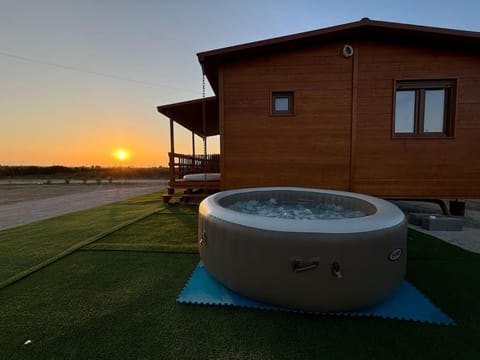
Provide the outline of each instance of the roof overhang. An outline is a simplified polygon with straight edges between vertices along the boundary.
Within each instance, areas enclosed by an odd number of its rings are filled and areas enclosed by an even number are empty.
[[[457,49],[480,52],[480,32],[465,31],[431,27],[376,21],[365,18],[359,21],[302,33],[265,40],[203,52],[197,54],[198,59],[215,93],[218,93],[218,70],[221,64],[242,59],[295,49],[301,47],[306,47],[334,41],[352,41],[360,39],[391,42],[428,47],[436,47]]]
[[[216,97],[209,97],[204,99],[200,99],[164,105],[156,107],[159,112],[187,129],[202,137],[205,136],[210,136],[219,135],[219,123],[218,100]],[[203,122],[204,114],[204,108],[205,110],[205,132]]]

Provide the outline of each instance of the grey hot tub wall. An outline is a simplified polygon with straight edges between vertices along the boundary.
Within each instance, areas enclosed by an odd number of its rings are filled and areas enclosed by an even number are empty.
[[[329,311],[343,311],[366,307],[373,305],[388,296],[400,283],[405,278],[406,264],[406,222],[392,228],[358,234],[339,234],[335,237],[331,234],[274,232],[251,228],[236,224],[225,227],[222,220],[210,218],[207,224],[200,219],[199,238],[206,230],[207,240],[205,245],[200,246],[200,254],[210,273],[219,281],[234,291],[257,300],[272,304],[314,312]],[[302,266],[318,259],[319,263],[318,268],[297,273],[292,270],[292,261],[296,258],[301,258]],[[402,248],[403,255],[396,261],[389,260],[388,255],[396,248]],[[338,262],[340,266],[341,280],[332,274],[332,262]],[[303,239],[301,247],[291,246],[292,236]],[[387,267],[390,271],[383,271]]]

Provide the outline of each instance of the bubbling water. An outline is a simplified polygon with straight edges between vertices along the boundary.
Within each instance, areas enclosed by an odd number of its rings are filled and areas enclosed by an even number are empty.
[[[268,199],[270,200],[262,201],[253,200],[243,201],[238,201],[226,207],[232,210],[243,213],[267,217],[272,217],[286,219],[310,220],[329,219],[335,219],[354,218],[366,216],[366,213],[358,210],[347,209],[340,205],[332,203],[322,203],[280,202],[273,198]]]

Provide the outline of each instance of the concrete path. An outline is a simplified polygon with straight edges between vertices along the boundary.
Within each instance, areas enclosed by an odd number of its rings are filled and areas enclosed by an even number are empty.
[[[431,235],[437,238],[455,245],[472,252],[480,253],[480,200],[466,200],[466,210],[464,219],[464,226],[463,231],[429,231],[424,229],[419,226],[410,225],[408,226],[423,233]],[[409,212],[424,213],[442,215],[439,206],[429,203],[415,202],[399,201],[395,201],[395,204],[399,206],[402,210],[408,214]]]
[[[0,230],[6,229],[53,217],[65,214],[95,207],[122,200],[154,192],[162,190],[166,187],[166,181],[164,182],[156,182],[154,185],[150,183],[138,185],[133,185],[127,184],[111,188],[107,187],[95,191],[78,193],[35,200],[17,202],[0,205]]]
[[[410,225],[408,226],[418,231],[423,233],[428,234],[442,240],[462,248],[466,250],[480,254],[480,229],[471,227],[464,226],[463,231],[429,231],[424,229],[419,226]]]

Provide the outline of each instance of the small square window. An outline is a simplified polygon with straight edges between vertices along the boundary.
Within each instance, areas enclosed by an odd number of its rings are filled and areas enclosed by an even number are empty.
[[[293,107],[294,99],[294,95],[292,91],[286,92],[272,92],[272,107],[271,111],[273,115],[294,115]]]

